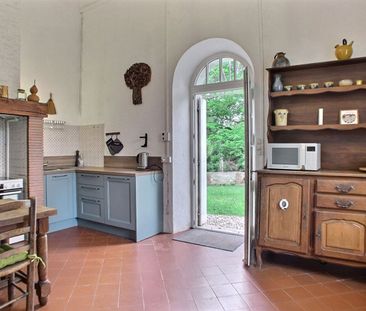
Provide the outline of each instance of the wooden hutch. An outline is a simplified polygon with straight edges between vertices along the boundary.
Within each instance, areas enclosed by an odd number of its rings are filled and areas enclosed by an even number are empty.
[[[261,255],[263,250],[285,253],[353,266],[366,266],[366,173],[359,171],[359,167],[366,167],[366,84],[346,86],[338,86],[338,82],[343,79],[362,80],[366,83],[366,57],[340,61],[334,61],[268,69],[269,75],[268,141],[272,143],[321,143],[321,171],[259,170],[259,211],[257,219],[257,244],[256,249],[258,264],[262,263]],[[274,74],[280,74],[284,85],[308,84],[315,82],[319,83],[319,88],[312,89],[271,92]],[[339,118],[340,110],[353,110],[358,109],[359,117],[359,124],[349,125],[340,125]],[[288,109],[288,126],[275,126],[273,111],[280,108]],[[318,125],[318,108],[324,108],[324,125]],[[289,208],[285,211],[278,206],[280,199],[286,199],[289,203]],[[334,81],[334,87],[326,88],[322,86],[325,81]]]

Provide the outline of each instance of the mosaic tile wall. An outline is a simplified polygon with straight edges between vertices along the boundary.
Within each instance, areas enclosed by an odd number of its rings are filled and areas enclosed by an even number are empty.
[[[75,155],[75,150],[80,150],[83,157],[85,167],[86,166],[104,166],[104,125],[73,126],[72,125],[54,126],[44,125],[44,156],[64,156]]]
[[[79,126],[64,125],[62,126],[54,126],[44,125],[44,156],[56,156],[75,155],[75,151],[80,149],[79,144],[80,139],[79,136]]]
[[[104,125],[90,125],[86,126],[80,126],[80,150],[83,156],[85,166],[104,166]]]

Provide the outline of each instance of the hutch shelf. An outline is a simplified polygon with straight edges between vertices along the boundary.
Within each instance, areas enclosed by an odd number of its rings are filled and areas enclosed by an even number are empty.
[[[269,143],[321,143],[321,170],[316,172],[271,170],[265,169],[258,172],[258,188],[260,188],[256,253],[258,265],[261,265],[262,251],[268,251],[284,253],[347,265],[366,267],[366,173],[360,172],[359,167],[366,167],[366,83],[366,57],[342,61],[333,61],[267,69],[269,74],[268,84],[269,88],[269,106],[267,126],[267,134]],[[284,85],[310,84],[315,82],[322,86],[325,81],[334,81],[334,87],[276,92],[271,91],[275,73],[280,75]],[[359,124],[341,125],[339,121],[340,110],[354,110],[357,109],[359,114]],[[288,109],[288,126],[275,126],[273,110],[281,108]],[[365,84],[340,87],[337,82],[344,79],[363,80]],[[319,107],[324,109],[324,125],[317,125],[317,116]],[[284,199],[289,202],[287,210],[280,208],[279,202]]]

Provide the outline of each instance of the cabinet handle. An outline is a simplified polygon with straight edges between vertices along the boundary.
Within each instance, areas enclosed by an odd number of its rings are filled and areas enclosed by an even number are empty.
[[[131,178],[117,177],[106,177],[110,180],[118,180],[119,181],[120,180],[125,181],[129,181],[130,179]]]
[[[99,187],[85,186],[81,186],[82,189],[95,190],[100,190],[100,188]]]
[[[96,203],[100,203],[100,200],[87,199],[83,198],[82,197],[81,201],[86,202]]]
[[[336,200],[335,203],[337,207],[344,208],[349,208],[354,205],[354,202],[349,200]]]
[[[65,174],[63,175],[55,175],[51,177],[53,178],[60,178],[69,176]]]
[[[88,175],[85,174],[81,174],[82,177],[97,178],[101,177],[98,175],[92,175],[86,174]]]
[[[282,210],[287,210],[289,206],[289,204],[288,200],[284,199],[281,199],[278,204],[279,208]]]
[[[337,184],[335,188],[338,192],[343,193],[348,193],[353,190],[355,189],[353,185],[345,184],[339,184],[338,186]]]

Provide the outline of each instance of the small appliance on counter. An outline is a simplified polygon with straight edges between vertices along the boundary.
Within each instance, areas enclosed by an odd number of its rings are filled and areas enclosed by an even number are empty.
[[[321,169],[321,145],[317,143],[269,143],[267,150],[267,168],[270,169],[297,170],[302,170],[315,171]]]
[[[141,152],[136,156],[137,168],[138,169],[144,170],[145,169],[148,167],[148,163],[149,153],[145,152]]]

